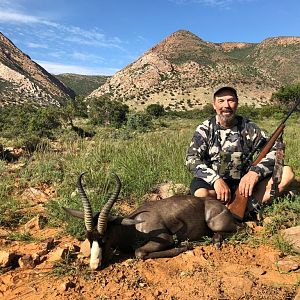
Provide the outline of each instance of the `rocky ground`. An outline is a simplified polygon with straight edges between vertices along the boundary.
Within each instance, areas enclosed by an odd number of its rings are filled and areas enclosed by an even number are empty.
[[[36,233],[47,240],[37,243],[11,242],[2,237],[1,242],[1,261],[4,262],[4,253],[9,253],[13,256],[7,260],[8,267],[1,267],[0,284],[0,299],[7,299],[294,299],[300,279],[299,267],[300,263],[298,256],[285,256],[277,250],[266,246],[255,248],[244,245],[224,245],[221,250],[217,250],[212,246],[197,246],[193,249],[174,258],[157,259],[142,261],[129,257],[117,255],[115,261],[105,269],[91,273],[88,268],[88,259],[79,251],[80,243],[66,236],[58,238],[52,238],[59,235],[57,229],[43,229]]]
[[[152,299],[294,299],[300,299],[299,285],[300,281],[300,258],[298,254],[288,256],[272,247],[266,245],[255,247],[237,242],[224,244],[220,250],[215,249],[212,245],[197,244],[190,250],[173,258],[138,260],[132,256],[116,253],[112,262],[107,268],[93,272],[89,271],[86,243],[66,235],[61,228],[52,228],[47,225],[47,217],[44,210],[44,204],[56,194],[51,187],[45,186],[27,189],[22,195],[22,199],[31,199],[33,205],[28,209],[36,213],[36,217],[18,228],[11,230],[4,228],[0,228],[0,299]],[[264,227],[257,226],[253,222],[250,227],[254,236],[259,236],[264,231]],[[124,207],[124,211],[129,208]]]

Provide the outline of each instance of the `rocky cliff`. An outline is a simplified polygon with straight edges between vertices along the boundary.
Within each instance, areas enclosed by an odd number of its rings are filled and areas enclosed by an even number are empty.
[[[74,92],[36,63],[31,60],[29,56],[25,54],[19,49],[7,38],[0,32],[0,106],[17,104],[16,105],[28,102],[38,106],[56,105],[60,106],[70,99],[74,98]]]

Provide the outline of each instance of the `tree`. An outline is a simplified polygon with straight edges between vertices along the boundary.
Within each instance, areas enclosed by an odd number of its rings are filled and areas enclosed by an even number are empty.
[[[127,121],[126,126],[127,124],[127,128],[134,130],[137,130],[143,132],[150,128],[152,126],[151,117],[143,112],[132,112],[128,114]]]
[[[278,91],[272,94],[272,100],[274,100],[280,104],[285,106],[295,102],[299,97],[300,99],[300,83],[296,83],[294,84],[293,84],[281,87]]]
[[[110,100],[110,94],[104,94],[103,96],[97,97],[91,99],[88,104],[89,106],[88,115],[91,120],[94,124],[107,125],[119,127],[126,121],[126,115],[129,111],[129,107],[127,105],[115,100]]]
[[[150,116],[156,117],[156,118],[161,116],[165,114],[165,110],[163,106],[164,105],[156,104],[149,104],[151,105],[147,106],[146,110],[147,114],[152,115]]]

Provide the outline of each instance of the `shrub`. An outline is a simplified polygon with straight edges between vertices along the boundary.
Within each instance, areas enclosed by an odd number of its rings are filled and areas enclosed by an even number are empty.
[[[300,83],[296,83],[294,84],[293,84],[281,87],[278,91],[272,94],[272,99],[276,101],[278,104],[285,105],[293,103],[296,99],[300,98]]]
[[[127,128],[144,132],[152,126],[152,121],[150,116],[143,112],[132,112],[127,115]]]
[[[151,115],[149,116],[158,117],[163,116],[165,114],[165,110],[163,106],[164,105],[156,104],[149,104],[151,105],[147,106],[146,110],[147,114]]]
[[[109,93],[97,98],[92,98],[89,103],[89,108],[88,115],[93,124],[108,125],[116,127],[120,127],[126,120],[126,115],[129,111],[129,107],[121,102],[115,100],[111,100]]]
[[[23,136],[31,135],[39,137],[47,137],[51,138],[53,135],[53,131],[61,126],[62,109],[57,107],[52,106],[44,108],[37,108],[31,105],[24,105],[26,106],[9,107],[11,106],[5,107],[0,109],[0,133],[3,137],[10,138],[25,137]]]

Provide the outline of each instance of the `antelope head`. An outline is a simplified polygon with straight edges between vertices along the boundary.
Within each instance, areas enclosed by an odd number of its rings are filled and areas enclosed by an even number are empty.
[[[117,199],[120,192],[121,186],[121,182],[118,176],[114,173],[112,173],[116,179],[117,184],[115,190],[110,197],[100,212],[93,217],[92,207],[82,185],[82,178],[85,173],[81,173],[79,177],[77,182],[77,186],[80,196],[82,200],[83,208],[83,212],[69,208],[62,207],[67,213],[75,217],[80,218],[84,220],[86,230],[86,234],[91,246],[90,263],[90,269],[95,270],[101,266],[102,258],[102,251],[105,240],[105,234],[110,211],[113,205]]]

